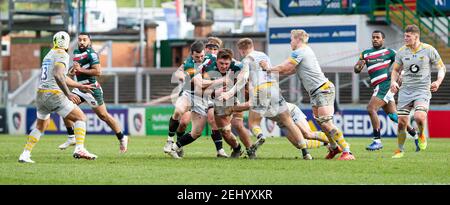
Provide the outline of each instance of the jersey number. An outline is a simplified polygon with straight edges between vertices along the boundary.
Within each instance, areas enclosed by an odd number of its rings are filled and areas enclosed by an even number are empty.
[[[44,81],[48,79],[48,69],[50,65],[49,63],[51,62],[48,61],[44,61],[42,65],[41,78],[42,81]]]

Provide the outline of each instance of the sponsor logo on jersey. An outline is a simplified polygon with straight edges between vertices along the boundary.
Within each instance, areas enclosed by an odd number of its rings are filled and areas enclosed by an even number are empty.
[[[409,69],[412,73],[416,73],[419,72],[420,68],[418,65],[414,64],[412,64],[409,68]]]

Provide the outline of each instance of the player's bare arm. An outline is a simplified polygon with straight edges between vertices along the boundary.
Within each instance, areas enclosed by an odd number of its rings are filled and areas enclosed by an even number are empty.
[[[58,86],[62,91],[69,99],[70,100],[75,103],[78,104],[81,102],[80,98],[76,95],[70,92],[70,91],[67,84],[66,83],[66,77],[64,74],[65,65],[62,63],[57,62],[56,64],[55,62],[54,72],[53,74],[56,82]]]
[[[73,79],[73,78],[76,74],[76,73],[80,68],[80,64],[78,62],[74,61],[72,67],[69,68],[67,76],[68,76]]]
[[[97,88],[96,87],[95,84],[85,84],[87,85],[81,84],[75,81],[68,76],[66,76],[66,83],[69,87],[76,88],[77,88],[82,91],[87,92],[93,93],[92,89],[93,90]]]
[[[223,84],[224,82],[228,82],[227,78],[221,78],[214,80],[209,80],[201,77],[201,75],[195,75],[193,79],[194,85],[198,86],[202,88],[207,88],[211,86],[215,87],[215,86]]]
[[[261,61],[259,64],[263,69],[269,72],[275,72],[280,74],[281,75],[290,75],[295,73],[296,71],[296,65],[298,64],[294,64],[290,59],[286,59],[282,64],[269,68],[268,63],[265,61]]]
[[[365,60],[360,60],[355,64],[354,68],[354,72],[356,73],[360,73],[364,67],[366,63]]]
[[[83,74],[91,76],[100,76],[102,73],[100,64],[95,64],[90,67],[90,69],[82,68],[77,69],[77,72]]]
[[[437,68],[438,72],[436,81],[432,82],[431,86],[430,87],[431,92],[437,92],[445,76],[446,72],[446,68],[441,59],[437,64]]]
[[[248,64],[246,63],[244,63],[241,71],[238,75],[237,77],[237,81],[233,87],[228,91],[223,93],[219,96],[218,100],[227,100],[234,96],[234,95],[237,91],[242,89],[246,84],[249,78],[249,73],[250,73]]]
[[[176,70],[174,74],[177,79],[181,82],[184,82],[184,80],[186,76],[186,74],[185,74],[183,69],[184,65],[185,64],[183,64],[179,66],[177,70]]]
[[[402,66],[397,63],[394,63],[393,65],[393,69],[391,73],[391,84],[390,88],[393,93],[397,93],[399,88],[399,84],[397,82],[399,78],[401,67]]]
[[[239,104],[236,105],[232,107],[232,111],[234,112],[238,112],[247,111],[250,109],[250,101],[247,101],[247,102]]]

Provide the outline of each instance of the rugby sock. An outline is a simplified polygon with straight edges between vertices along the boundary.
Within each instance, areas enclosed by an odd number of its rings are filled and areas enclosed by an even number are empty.
[[[320,141],[316,140],[307,140],[307,143],[306,144],[308,149],[317,148],[318,148],[324,145],[324,143]]]
[[[76,121],[74,125],[74,132],[76,141],[76,145],[75,149],[83,148],[84,147],[84,143],[86,132],[86,123],[83,121]]]
[[[188,133],[186,134],[181,137],[180,136],[180,140],[176,142],[176,145],[180,148],[187,145],[191,143],[196,140],[192,137],[191,133]]]
[[[241,148],[241,144],[240,146],[239,142],[237,147],[233,148],[233,152],[240,152]]]
[[[397,113],[389,113],[388,116],[391,120],[397,123],[398,123],[398,117]]]
[[[341,131],[336,128],[335,128],[330,131],[330,135],[334,137],[333,138],[337,143],[343,150],[343,152],[350,152],[350,148],[348,144],[345,140]]]
[[[302,148],[304,149],[301,149],[302,155],[303,156],[307,155],[309,153],[307,149],[306,148]]]
[[[425,133],[424,130],[424,126],[418,125],[419,133],[419,138],[421,141],[425,141],[426,139]]]
[[[118,140],[121,140],[124,136],[125,135],[121,132],[117,132],[119,133],[116,133],[116,136]]]
[[[379,143],[381,143],[380,129],[375,129],[374,127],[373,132],[374,136],[373,140]]]
[[[74,131],[73,127],[66,127],[68,135],[69,140],[73,140],[71,139],[75,138]]]
[[[399,150],[403,152],[404,150],[404,145],[406,138],[406,131],[404,130],[400,130],[399,128],[398,133],[397,139],[398,141],[398,148],[401,149]]]
[[[298,143],[298,144],[300,148],[300,149],[304,149],[307,148],[307,142],[302,136],[301,138]]]
[[[258,139],[262,137],[263,137],[262,131],[260,127],[258,126],[254,126],[252,129],[252,131],[253,135],[257,137]]]
[[[329,141],[327,135],[323,132],[319,131],[315,131],[317,132],[314,132],[314,139],[320,141],[320,142],[329,143]]]
[[[407,128],[407,132],[412,136],[415,138],[416,138],[416,133],[417,135],[415,128],[408,126]]]
[[[333,138],[333,137],[332,133],[328,132],[325,132],[326,135],[328,139],[329,145],[330,143],[330,148],[334,149],[333,150],[337,148],[337,146],[338,146],[336,142]]]
[[[185,134],[184,130],[183,132],[176,132],[177,137],[177,141],[179,141],[181,137]]]
[[[215,145],[217,151],[223,148],[222,137],[219,131],[217,130],[212,130],[211,137]]]
[[[171,117],[169,123],[169,125],[168,140],[173,141],[173,136],[175,135],[180,122],[178,121],[180,120],[174,120],[173,117]]]
[[[27,142],[24,149],[24,152],[26,152],[30,153],[37,142],[39,141],[42,134],[39,130],[35,128],[35,129],[32,130],[28,136]]]

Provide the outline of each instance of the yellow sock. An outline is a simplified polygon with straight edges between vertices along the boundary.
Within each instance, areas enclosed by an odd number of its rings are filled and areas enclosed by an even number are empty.
[[[400,130],[399,128],[398,133],[397,139],[398,141],[398,146],[401,151],[404,151],[404,145],[406,138],[406,130],[402,129],[404,130]]]
[[[317,148],[321,147],[323,144],[323,143],[317,140],[307,140],[307,147],[308,149]]]
[[[39,130],[35,129],[33,129],[30,133],[28,137],[27,142],[24,148],[27,151],[31,152],[36,143],[40,140],[41,132]]]
[[[337,143],[343,150],[345,152],[350,152],[350,148],[348,144],[345,140],[341,131],[336,128],[334,128],[331,132],[330,134],[334,137],[333,138]]]
[[[260,127],[258,126],[254,126],[252,129],[252,131],[253,135],[257,137],[262,136],[262,131]]]
[[[84,144],[86,132],[86,123],[82,121],[76,121],[74,127],[74,131],[76,142],[76,148],[80,148],[84,147]]]
[[[314,132],[314,136],[315,140],[321,141],[319,142],[329,143],[329,140],[327,136],[324,132],[316,131],[318,132]]]
[[[327,138],[329,142],[331,148],[334,149],[338,147],[336,146],[338,146],[336,142],[333,138],[333,135],[331,133],[327,132],[325,132]]]
[[[420,126],[419,124],[418,129],[419,129],[419,133],[418,136],[419,134],[419,139],[423,141],[427,139],[426,138],[424,130],[424,126]]]

